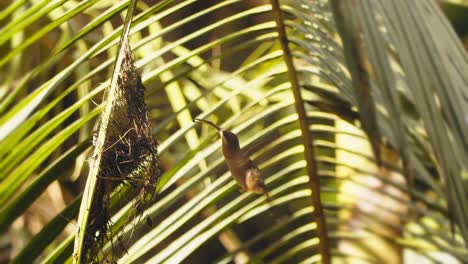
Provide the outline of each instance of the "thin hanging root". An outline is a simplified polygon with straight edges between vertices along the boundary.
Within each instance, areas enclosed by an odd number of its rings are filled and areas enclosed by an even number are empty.
[[[192,120],[195,122],[202,122],[210,125],[215,128],[219,131],[223,131],[223,129],[222,129],[218,126],[212,122],[208,120],[196,118]]]
[[[124,140],[128,133],[132,131],[135,128],[131,128],[125,132],[122,136],[119,136],[119,139],[111,145],[102,151],[104,152],[108,151],[110,149],[120,142],[124,142]],[[126,142],[124,143],[127,143],[131,148],[131,144],[129,144]],[[136,128],[135,131],[137,131]]]

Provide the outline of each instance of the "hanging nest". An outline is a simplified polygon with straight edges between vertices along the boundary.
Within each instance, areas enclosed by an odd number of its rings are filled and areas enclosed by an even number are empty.
[[[157,182],[160,174],[158,167],[157,143],[152,135],[150,118],[144,100],[144,94],[145,90],[140,77],[136,71],[128,41],[124,41],[122,49],[124,54],[118,79],[115,98],[106,130],[106,135],[100,162],[96,192],[93,201],[85,241],[85,247],[89,249],[86,259],[95,262],[100,249],[106,240],[112,241],[114,237],[109,231],[110,224],[109,219],[110,194],[119,184],[129,184],[133,190],[130,198],[136,197],[133,207],[134,211],[129,218],[128,223],[141,213],[153,200]]]

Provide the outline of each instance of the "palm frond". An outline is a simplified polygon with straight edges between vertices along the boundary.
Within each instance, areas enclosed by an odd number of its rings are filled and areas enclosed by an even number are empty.
[[[160,143],[158,150],[162,174],[154,191],[155,201],[135,219],[132,205],[135,189],[131,182],[120,185],[110,194],[109,211],[111,218],[107,239],[94,252],[98,261],[119,259],[119,263],[138,262],[220,262],[327,263],[333,260],[384,261],[378,245],[387,245],[398,261],[411,260],[402,256],[403,249],[433,262],[444,262],[444,258],[461,262],[468,261],[467,241],[466,182],[468,152],[466,113],[467,91],[466,52],[434,1],[278,1],[266,2],[230,0],[212,4],[193,0],[164,0],[150,6],[145,2],[138,2],[132,24],[124,23],[122,13],[136,2],[124,1],[13,1],[0,12],[3,33],[0,42],[8,52],[0,54],[0,78],[0,231],[7,232],[17,218],[27,219],[27,213],[52,183],[58,181],[67,195],[67,203],[17,255],[13,262],[64,262],[73,260],[74,235],[66,230],[70,220],[78,217],[78,198],[90,194],[82,187],[88,173],[89,148],[96,118],[103,115],[104,90],[116,82],[112,71],[119,54],[117,47],[124,35],[131,42],[136,66],[146,87],[146,102],[149,108],[154,134]],[[260,168],[271,197],[248,193],[240,193],[225,164],[216,134],[190,121],[193,117],[209,119],[238,135],[242,146]],[[87,221],[80,221],[78,232],[84,233]]]

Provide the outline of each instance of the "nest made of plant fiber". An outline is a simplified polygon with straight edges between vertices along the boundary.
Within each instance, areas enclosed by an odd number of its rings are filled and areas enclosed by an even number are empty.
[[[124,43],[124,55],[117,83],[117,92],[106,131],[106,135],[102,153],[96,189],[85,239],[85,244],[88,250],[86,259],[94,259],[106,240],[112,241],[114,237],[109,231],[109,204],[111,192],[120,184],[130,184],[133,189],[133,194],[136,198],[133,206],[134,210],[133,215],[129,217],[128,222],[141,213],[152,202],[159,174],[158,164],[157,143],[151,133],[151,123],[144,99],[145,88],[135,68],[130,49],[128,43]]]

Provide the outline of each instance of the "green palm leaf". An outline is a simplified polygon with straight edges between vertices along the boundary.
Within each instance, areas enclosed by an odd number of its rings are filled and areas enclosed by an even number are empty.
[[[82,183],[98,179],[95,172],[87,179],[90,139],[97,116],[105,120],[106,87],[115,87],[116,75],[112,70],[119,60],[117,45],[128,38],[137,68],[147,89],[145,94],[158,147],[161,176],[154,191],[155,201],[134,218],[135,183],[128,181],[116,187],[110,195],[108,209],[111,218],[105,240],[90,251],[98,262],[115,260],[120,263],[241,263],[245,262],[308,263],[362,260],[368,262],[416,262],[422,258],[433,262],[468,261],[467,197],[468,153],[466,52],[434,1],[280,1],[262,2],[231,0],[213,4],[190,0],[166,0],[153,4],[142,1],[37,1],[1,3],[0,20],[2,28],[0,62],[0,87],[0,228],[3,236],[18,229],[14,222],[27,221],[43,196],[52,195],[50,186],[58,182],[67,205],[55,211],[56,216],[47,218],[40,232],[24,241],[11,259],[17,263],[60,263],[73,260],[74,233],[78,232],[75,252],[81,257],[88,249],[78,252],[88,223],[85,215],[92,202]],[[218,135],[190,121],[194,117],[209,119],[238,135],[241,145],[260,168],[271,198],[251,193],[240,193],[225,164]],[[131,13],[136,2],[136,11],[132,22],[123,23],[122,11]],[[79,225],[68,224],[80,215]],[[8,236],[7,243],[11,243],[16,236]]]

